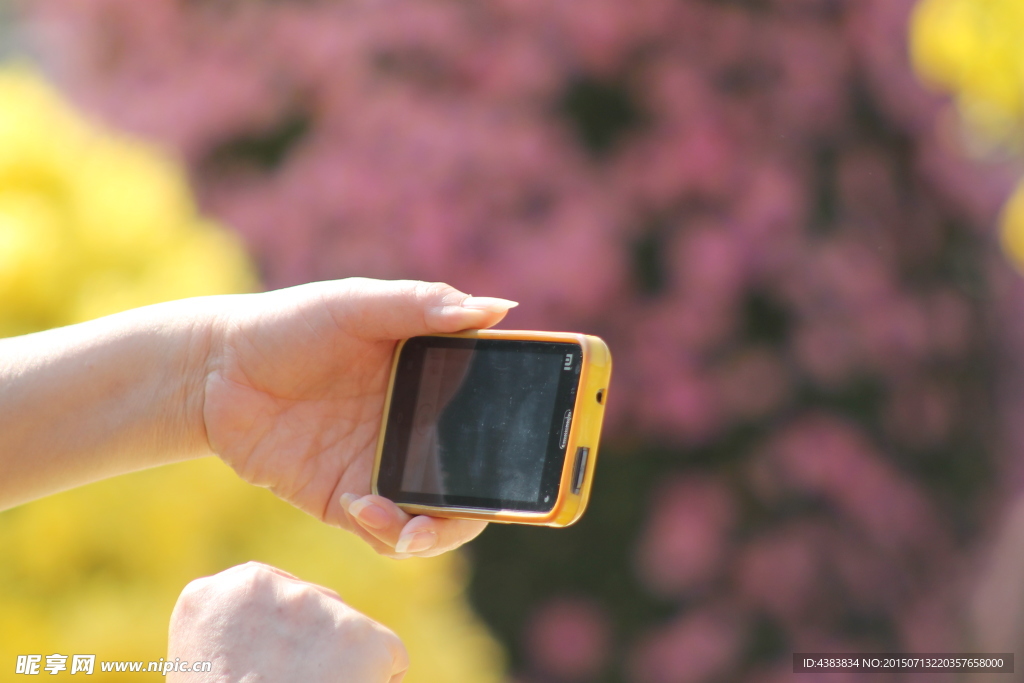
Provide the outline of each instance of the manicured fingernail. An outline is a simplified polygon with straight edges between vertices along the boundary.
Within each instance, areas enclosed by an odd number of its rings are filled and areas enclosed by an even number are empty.
[[[470,296],[461,303],[462,308],[474,310],[482,310],[495,313],[504,312],[519,305],[518,302],[499,298],[487,297],[478,297]]]
[[[434,532],[426,531],[423,531],[401,536],[400,537],[395,547],[396,552],[400,554],[415,553],[423,552],[432,548],[436,545],[438,538]]]
[[[358,519],[361,524],[373,529],[382,529],[388,526],[390,522],[390,518],[386,511],[371,502],[361,499],[357,499],[349,504],[348,510],[349,514]]]

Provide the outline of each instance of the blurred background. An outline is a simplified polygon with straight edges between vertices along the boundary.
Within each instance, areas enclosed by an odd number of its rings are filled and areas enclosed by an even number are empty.
[[[577,527],[561,530],[493,526],[459,555],[398,563],[377,558],[352,538],[317,524],[211,461],[187,463],[94,485],[0,513],[0,666],[14,666],[15,654],[97,654],[99,659],[156,659],[165,653],[167,616],[187,581],[256,558],[336,589],[347,601],[397,630],[412,651],[410,681],[703,683],[790,680],[792,651],[1013,652],[1024,639],[1024,288],[1015,269],[1024,252],[1024,5],[1017,0],[381,0],[30,0],[0,4],[0,335],[20,334],[174,297],[273,288],[347,275],[442,280],[471,293],[519,300],[503,327],[582,331],[605,337],[616,359],[610,413],[590,510]]]

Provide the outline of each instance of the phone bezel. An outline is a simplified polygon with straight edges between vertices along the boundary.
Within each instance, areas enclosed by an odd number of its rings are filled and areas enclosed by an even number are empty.
[[[542,513],[508,510],[457,508],[403,503],[398,506],[408,514],[478,520],[492,522],[564,527],[575,523],[583,514],[588,504],[599,455],[599,444],[612,370],[611,353],[604,341],[598,337],[579,333],[483,329],[431,336],[469,338],[520,339],[547,341],[569,341],[579,343],[582,348],[582,364],[579,387],[566,453],[558,499],[550,512]],[[377,482],[388,413],[393,394],[396,367],[401,350],[406,340],[400,340],[394,349],[390,378],[381,416],[381,422],[371,481],[371,492],[379,494]],[[583,483],[579,491],[573,491],[571,480],[573,475],[574,455],[580,447],[589,447],[589,455],[583,475]]]
[[[580,383],[583,349],[577,341],[562,341],[460,337],[421,336],[408,339],[398,354],[393,381],[392,399],[389,403],[376,486],[380,494],[400,504],[429,506],[450,509],[509,511],[533,513],[550,513],[557,503],[568,445],[568,438]],[[432,348],[456,348],[489,352],[514,352],[549,355],[564,358],[570,353],[572,360],[568,369],[560,363],[552,411],[548,419],[545,452],[538,455],[536,466],[541,469],[537,497],[532,500],[462,495],[440,494],[403,490],[402,485],[407,451],[412,435],[412,424],[426,352]]]

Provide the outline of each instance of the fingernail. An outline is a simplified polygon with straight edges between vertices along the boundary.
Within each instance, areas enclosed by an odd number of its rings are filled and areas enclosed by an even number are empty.
[[[396,552],[400,554],[414,553],[418,553],[426,551],[432,548],[436,545],[438,538],[434,532],[427,531],[423,531],[407,535],[401,535],[395,547]]]
[[[519,305],[518,302],[500,298],[486,297],[478,297],[470,296],[461,303],[461,307],[473,310],[480,310],[497,313],[506,311]]]
[[[357,499],[349,504],[348,510],[349,514],[356,518],[364,525],[373,529],[383,529],[389,525],[390,519],[387,513],[380,507],[368,501],[361,499]]]

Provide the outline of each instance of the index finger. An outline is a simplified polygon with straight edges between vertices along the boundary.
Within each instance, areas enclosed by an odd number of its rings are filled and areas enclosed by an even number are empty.
[[[474,297],[443,283],[430,283],[418,281],[385,281],[357,278],[350,278],[336,283],[327,283],[322,291],[323,299],[337,320],[344,321],[344,326],[351,334],[366,339],[401,339],[422,335],[457,332],[461,330],[490,327],[498,323],[517,302],[491,297]]]

